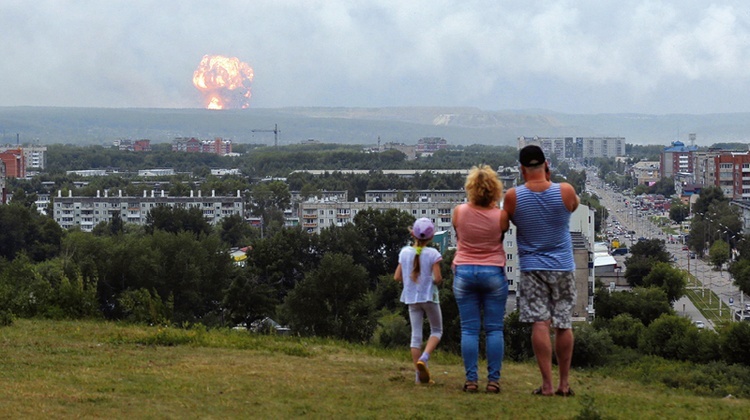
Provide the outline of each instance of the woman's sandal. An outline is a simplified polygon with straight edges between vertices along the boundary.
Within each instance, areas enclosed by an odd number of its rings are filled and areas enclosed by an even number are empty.
[[[477,393],[478,391],[478,383],[474,381],[466,381],[463,387],[463,391],[469,393]]]
[[[489,382],[486,387],[486,392],[489,393],[496,393],[494,394],[500,393],[501,389],[499,383],[492,381],[494,382]]]

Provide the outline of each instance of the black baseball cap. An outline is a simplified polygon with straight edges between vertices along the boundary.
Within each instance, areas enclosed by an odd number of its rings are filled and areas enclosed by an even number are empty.
[[[530,167],[537,166],[545,162],[545,156],[542,150],[539,146],[535,145],[527,145],[520,150],[519,157],[519,161],[522,166],[526,167]]]

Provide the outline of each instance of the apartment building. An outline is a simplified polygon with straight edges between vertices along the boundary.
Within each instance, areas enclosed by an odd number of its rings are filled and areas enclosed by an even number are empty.
[[[25,167],[28,168],[33,168],[36,170],[44,170],[46,166],[46,156],[47,146],[26,145],[24,146],[0,146],[0,153],[10,151],[20,150],[24,157]]]
[[[63,197],[60,190],[54,200],[53,211],[54,220],[62,227],[66,229],[77,227],[84,231],[90,232],[96,225],[102,222],[111,222],[114,214],[118,214],[123,222],[132,223],[142,225],[146,223],[148,214],[155,206],[169,206],[175,208],[197,208],[201,209],[206,220],[213,225],[218,225],[226,216],[237,215],[244,217],[245,203],[239,190],[235,196],[217,196],[212,192],[211,196],[203,196],[199,190],[195,195],[192,190],[189,197],[170,197],[162,190],[159,194],[155,191],[144,191],[142,196],[122,196],[122,190],[118,191],[118,195],[111,195],[105,190],[102,194],[99,190],[96,197],[72,196],[72,191],[67,197]]]
[[[638,185],[649,185],[660,180],[660,166],[658,161],[641,161],[634,164],[630,169],[633,177]]]
[[[299,216],[302,226],[310,233],[320,233],[324,228],[334,226],[342,226],[348,223],[353,223],[354,216],[362,210],[373,209],[383,211],[394,209],[407,212],[417,218],[426,217],[431,219],[436,227],[436,231],[452,231],[451,218],[451,211],[460,201],[360,201],[355,199],[354,201],[311,200],[299,203]],[[452,233],[451,244],[455,244],[455,238]]]
[[[5,165],[5,176],[8,178],[26,178],[26,158],[21,148],[6,149],[0,153],[0,159]]]
[[[672,145],[663,150],[660,156],[660,178],[666,178],[673,177],[679,173],[693,173],[693,165],[692,154],[697,151],[697,146],[686,146],[683,142],[675,141],[670,144]]]
[[[540,146],[547,156],[555,156],[561,159],[594,158],[602,158],[625,156],[625,137],[538,137],[540,136],[526,137],[522,136],[518,138],[518,148],[519,150],[527,145],[532,144]]]

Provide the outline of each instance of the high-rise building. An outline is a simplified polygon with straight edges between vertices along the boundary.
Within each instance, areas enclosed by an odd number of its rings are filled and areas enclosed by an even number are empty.
[[[601,158],[625,156],[625,137],[541,137],[537,136],[531,137],[522,137],[518,137],[518,150],[530,144],[535,144],[541,147],[547,156],[553,155],[561,159],[592,158]]]
[[[674,178],[677,173],[693,173],[693,168],[692,153],[697,151],[697,146],[687,146],[682,142],[678,141],[674,141],[671,145],[663,150],[660,156],[660,171],[661,178]]]

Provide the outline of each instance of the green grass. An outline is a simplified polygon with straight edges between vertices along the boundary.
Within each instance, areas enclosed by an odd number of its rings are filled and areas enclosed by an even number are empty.
[[[687,289],[686,294],[696,307],[706,319],[710,320],[716,325],[723,322],[732,322],[732,316],[731,309],[725,304],[721,304],[721,310],[719,307],[719,298],[714,292],[709,289]]]
[[[12,326],[0,328],[0,418],[296,418],[302,416],[313,418],[572,418],[579,414],[599,414],[606,418],[750,418],[750,400],[709,398],[661,386],[650,386],[590,371],[577,370],[572,373],[572,386],[579,394],[573,398],[542,398],[529,394],[541,382],[535,364],[504,362],[501,395],[462,393],[463,370],[459,356],[436,352],[430,364],[436,384],[429,386],[416,386],[407,348],[388,350],[321,339],[260,336],[238,331],[213,331],[134,326],[96,321],[65,321],[17,320]]]

